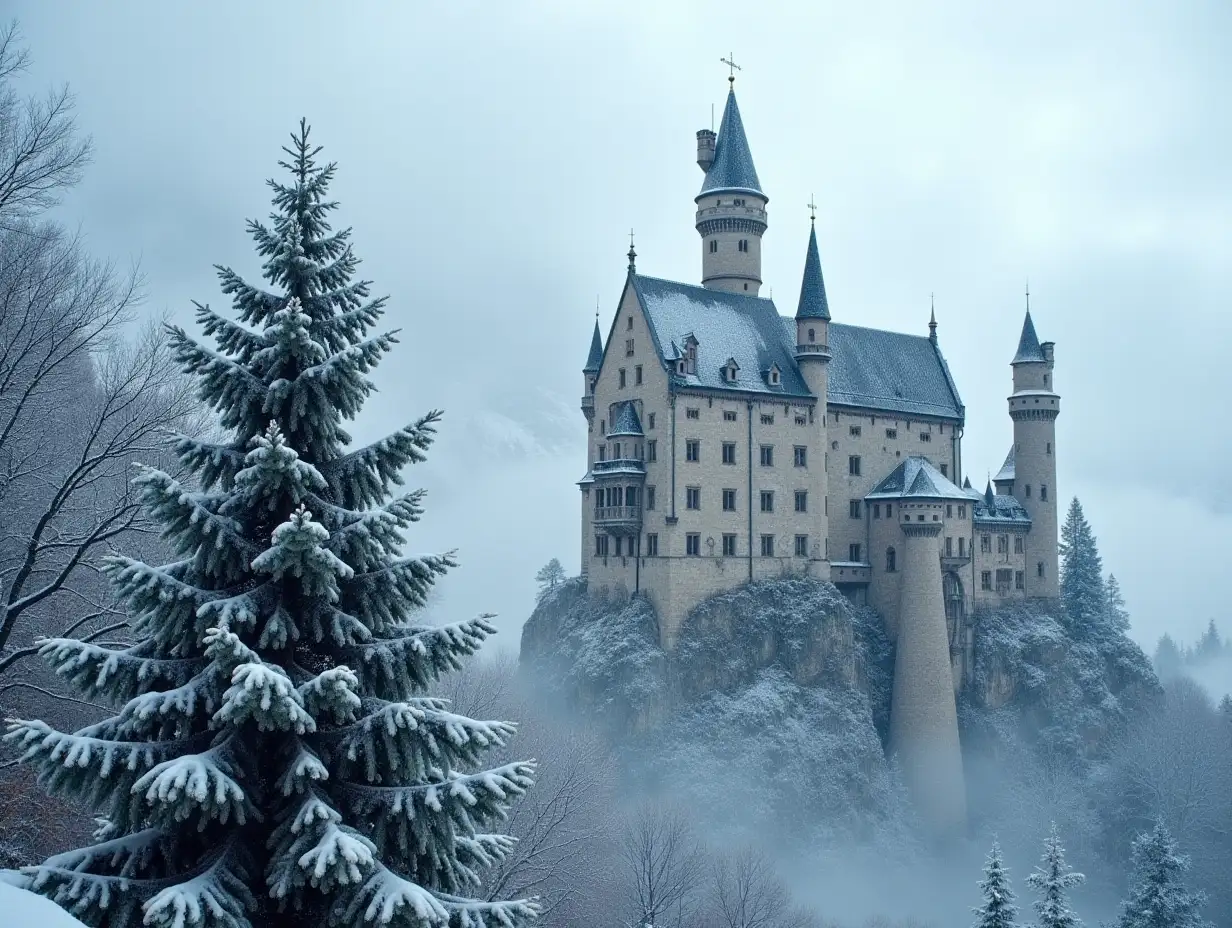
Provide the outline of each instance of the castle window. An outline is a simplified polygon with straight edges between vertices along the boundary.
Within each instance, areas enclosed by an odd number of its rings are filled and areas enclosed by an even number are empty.
[[[598,447],[598,460],[601,462],[606,460],[606,449],[605,445],[600,444]]]
[[[774,491],[764,490],[760,492],[760,510],[766,513],[773,512],[774,506]]]
[[[996,588],[998,593],[1003,595],[1009,591],[1011,580],[1012,582],[1012,570],[1008,569],[998,569],[996,572]]]
[[[800,557],[808,557],[808,535],[795,535],[795,556]]]
[[[695,439],[686,441],[686,462],[697,462],[700,458],[700,441]]]
[[[1045,578],[1045,567],[1044,562],[1040,561],[1037,565],[1037,577],[1041,578]]]
[[[1041,502],[1046,502],[1048,498],[1046,485],[1041,484],[1039,490],[1039,498]]]
[[[892,504],[888,503],[887,502],[885,510],[885,514],[887,519],[892,518]]]
[[[981,553],[991,553],[991,536],[986,534],[981,535]]]
[[[653,511],[656,507],[656,488],[653,484],[645,488],[646,510]]]
[[[951,557],[953,553],[952,549],[953,547],[953,538],[948,535],[945,539],[945,557]]]
[[[997,554],[1008,554],[1009,550],[1008,540],[1008,536],[1004,535],[999,535],[997,539]]]
[[[807,424],[807,420],[805,415],[797,414],[794,419],[796,426],[803,426]]]
[[[700,487],[686,487],[686,508],[690,510],[700,510]]]
[[[657,461],[657,440],[647,440],[646,447],[647,454],[646,457],[648,462],[653,462]]]
[[[886,551],[886,564],[885,568],[886,572],[891,573],[896,572],[896,553],[895,548],[889,547]]]
[[[774,418],[773,414],[767,414],[763,413],[760,417],[760,421],[762,425],[774,425]]]
[[[940,463],[940,471],[943,477],[948,477],[948,463]]]
[[[858,425],[850,425],[849,428],[849,435],[853,437],[860,437],[862,433],[862,427]]]
[[[875,519],[881,519],[881,508],[880,504],[874,504],[872,517]]]
[[[849,560],[857,563],[861,562],[861,545],[857,543],[849,544]]]
[[[724,556],[732,557],[736,556],[736,550],[737,536],[734,534],[724,534],[722,537],[722,552]]]
[[[602,534],[595,535],[595,555],[607,557],[609,549],[609,536]]]
[[[861,472],[861,460],[859,456],[849,456],[849,475],[854,476],[860,476]]]
[[[986,591],[992,591],[992,572],[986,570],[981,572],[981,590]]]
[[[807,447],[796,445],[793,450],[793,462],[795,467],[800,468],[807,468]]]
[[[630,338],[626,340],[626,356],[629,357],[633,356],[635,354],[634,339]]]
[[[849,514],[850,518],[855,519],[861,518],[861,501],[857,499],[854,499],[849,501]]]
[[[686,368],[685,361],[682,359],[677,361],[676,369],[677,375],[684,375],[686,372]]]
[[[633,318],[631,315],[627,317],[627,327],[626,325],[627,330],[633,330]]]
[[[722,494],[722,509],[725,511],[735,511],[736,507],[736,489],[723,489]]]
[[[1015,590],[1021,591],[1025,589],[1025,576],[1023,571],[1015,571]]]
[[[621,536],[615,536],[615,556],[619,557],[623,556],[622,543],[623,540]]]
[[[696,533],[690,533],[686,535],[686,555],[691,556],[700,556],[700,534]]]
[[[1014,540],[1014,554],[1024,554],[1024,539],[1020,536],[1016,536]]]
[[[958,540],[958,549],[959,557],[966,557],[966,539],[960,536]]]
[[[709,240],[709,252],[712,254],[717,253],[718,247],[717,240]]]
[[[738,251],[747,253],[749,251],[748,240],[742,239],[738,243]]]
[[[658,537],[656,533],[648,533],[646,537],[646,548],[645,555],[651,557],[658,556]]]
[[[733,410],[725,410],[723,414],[724,421],[730,421],[732,422],[737,421],[737,412]]]
[[[766,557],[774,557],[774,534],[763,534],[760,539],[761,547],[761,556]]]
[[[960,520],[966,518],[966,505],[959,505],[958,511]]]
[[[932,436],[930,432],[920,432],[919,437],[921,442],[931,442]]]
[[[643,366],[639,364],[635,366],[635,378],[634,376],[635,385],[641,385],[643,382]]]
[[[733,442],[724,442],[722,445],[722,463],[726,465],[734,465],[736,462],[736,444]]]
[[[1052,453],[1052,443],[1047,441],[1046,446],[1046,454],[1051,455]]]
[[[626,369],[622,368],[618,371],[619,379],[619,388],[623,389],[626,387],[627,375]]]
[[[686,419],[698,420],[700,417],[700,410],[697,408],[686,408]]]
[[[800,513],[807,512],[807,491],[803,490],[797,490],[794,494],[794,504],[795,511]]]
[[[1028,483],[1024,488],[1024,492],[1025,498],[1030,499],[1031,497],[1031,487]]]
[[[655,427],[655,413],[648,413],[647,423],[648,421],[648,429],[652,431]]]
[[[952,504],[946,504],[946,518],[952,518],[952,508],[953,510]]]
[[[888,439],[897,439],[897,428],[887,428],[885,431],[885,437]]]
[[[773,467],[773,445],[762,445],[760,448],[760,462],[763,467]]]
[[[807,330],[807,337],[809,343],[815,343],[815,331],[812,327]]]

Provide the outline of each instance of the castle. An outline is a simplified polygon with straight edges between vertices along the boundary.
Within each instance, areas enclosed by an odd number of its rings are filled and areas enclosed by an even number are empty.
[[[605,341],[597,322],[585,367],[582,406],[588,429],[588,468],[582,480],[582,569],[589,586],[644,594],[657,609],[663,647],[673,648],[686,613],[706,597],[754,579],[799,574],[830,580],[851,599],[877,609],[896,645],[890,740],[923,819],[950,830],[966,819],[954,694],[973,674],[973,612],[1009,601],[1058,597],[1057,502],[1053,344],[1039,341],[1028,309],[1012,365],[1013,446],[998,474],[981,493],[963,475],[964,407],[940,348],[934,315],[925,337],[832,322],[814,227],[810,231],[796,313],[783,317],[772,300],[759,296],[768,199],[757,176],[731,80],[719,131],[697,132],[697,161],[706,176],[694,203],[703,256],[701,286],[639,275],[630,245],[627,279]]]

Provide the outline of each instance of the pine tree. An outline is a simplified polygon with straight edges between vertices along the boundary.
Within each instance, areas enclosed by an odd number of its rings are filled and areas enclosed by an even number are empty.
[[[565,578],[565,571],[558,558],[553,558],[536,573],[535,579],[539,586],[539,598],[543,597],[547,592],[561,583]]]
[[[1175,641],[1169,634],[1165,633],[1159,640],[1154,655],[1153,662],[1157,675],[1162,679],[1170,679],[1182,673],[1184,658]]]
[[[1065,893],[1072,887],[1081,884],[1085,879],[1083,874],[1072,871],[1064,859],[1064,849],[1054,822],[1045,846],[1040,866],[1027,878],[1027,883],[1040,894],[1040,899],[1033,903],[1041,928],[1081,928],[1081,921],[1068,905]]]
[[[1178,854],[1174,840],[1162,823],[1157,823],[1152,831],[1138,836],[1133,845],[1134,880],[1129,898],[1124,901],[1116,928],[1207,928],[1207,924],[1198,913],[1205,901],[1204,894],[1186,892],[1181,879],[1189,867],[1189,858]]]
[[[972,910],[977,916],[972,928],[1015,928],[1015,919],[1017,915],[1017,908],[1014,902],[1015,897],[1009,884],[1008,871],[1003,865],[999,843],[994,841],[984,867],[985,878],[979,884],[984,900],[982,905]]]
[[[1061,530],[1062,561],[1061,574],[1061,599],[1072,630],[1080,637],[1088,637],[1105,623],[1107,610],[1107,598],[1103,580],[1102,560],[1099,555],[1096,540],[1084,514],[1079,500],[1074,497]]]
[[[1193,657],[1196,662],[1209,662],[1222,656],[1224,645],[1213,618],[1208,621],[1208,627],[1194,648]]]
[[[1130,618],[1120,586],[1115,576],[1110,574],[1106,582],[1106,612],[1109,624],[1112,629],[1123,634],[1128,632],[1130,625]]]
[[[228,440],[217,444],[177,436],[173,448],[196,482],[191,487],[153,468],[142,468],[135,485],[179,557],[160,567],[117,555],[106,566],[115,594],[126,605],[137,644],[114,649],[69,639],[46,641],[41,650],[57,672],[90,697],[117,706],[116,716],[69,735],[36,721],[12,721],[9,735],[49,791],[85,800],[103,815],[96,843],[23,871],[23,882],[93,925],[149,925],[158,928],[278,928],[285,925],[512,927],[534,916],[532,903],[475,901],[481,872],[511,847],[509,838],[485,832],[532,782],[529,763],[481,770],[482,753],[507,741],[514,726],[456,716],[425,690],[494,632],[486,618],[437,628],[411,621],[436,579],[455,563],[451,555],[401,556],[402,533],[422,515],[421,491],[390,497],[404,467],[423,460],[440,416],[436,411],[370,446],[351,451],[345,426],[374,388],[366,375],[395,342],[394,333],[368,336],[382,315],[385,298],[370,299],[346,231],[332,232],[326,218],[336,205],[325,197],[336,166],[319,166],[304,122],[286,151],[290,183],[273,182],[273,224],[248,223],[272,291],[248,284],[227,267],[217,270],[238,322],[198,305],[197,318],[216,351],[174,327],[169,333],[179,362],[199,379],[201,399],[216,411]]]

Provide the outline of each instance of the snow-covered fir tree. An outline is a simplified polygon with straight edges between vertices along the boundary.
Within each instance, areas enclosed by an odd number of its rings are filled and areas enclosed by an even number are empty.
[[[1109,625],[1114,630],[1123,634],[1128,632],[1130,624],[1130,616],[1117,578],[1110,574],[1106,582],[1106,606]]]
[[[1066,862],[1064,856],[1064,850],[1055,822],[1046,841],[1041,863],[1027,879],[1027,884],[1041,896],[1032,904],[1037,913],[1039,928],[1080,928],[1082,922],[1069,906],[1067,895],[1068,890],[1084,881],[1084,875],[1072,870]]]
[[[1106,621],[1107,597],[1103,579],[1102,562],[1094,535],[1086,519],[1080,501],[1075,497],[1072,501],[1061,529],[1062,562],[1060,587],[1062,603],[1073,631],[1079,637],[1089,636]]]
[[[384,298],[370,299],[346,231],[330,231],[327,191],[335,165],[319,165],[303,122],[286,151],[289,183],[273,182],[272,224],[250,223],[270,290],[219,267],[222,289],[234,299],[235,321],[198,305],[198,322],[218,348],[205,347],[178,328],[169,333],[179,361],[199,379],[201,399],[215,409],[227,440],[216,444],[177,436],[173,447],[195,482],[187,485],[156,469],[141,469],[135,485],[179,557],[161,567],[113,556],[107,568],[116,595],[126,606],[137,643],[112,649],[69,639],[45,641],[41,651],[57,671],[90,698],[115,705],[116,715],[70,735],[38,721],[15,721],[8,735],[49,791],[89,802],[102,816],[96,843],[21,872],[21,881],[94,925],[170,928],[279,928],[284,925],[513,927],[536,914],[532,902],[479,902],[482,872],[511,847],[509,838],[488,832],[532,781],[528,762],[482,769],[483,753],[506,742],[514,726],[458,716],[425,692],[440,674],[456,669],[493,630],[485,618],[437,628],[412,621],[434,581],[454,563],[450,555],[402,556],[402,533],[421,516],[422,492],[391,496],[405,466],[423,460],[440,414],[433,412],[368,447],[351,450],[345,427],[374,388],[366,375],[395,342],[393,334],[369,334],[382,315]]]
[[[999,843],[994,841],[984,867],[984,878],[979,884],[984,902],[979,906],[972,909],[977,917],[971,928],[1015,928],[1017,912],[1014,894],[1010,886],[1008,872],[1003,863]]]
[[[1184,887],[1183,878],[1190,865],[1188,857],[1179,854],[1175,842],[1167,828],[1158,822],[1150,832],[1139,835],[1133,846],[1133,874],[1129,897],[1122,903],[1122,912],[1114,928],[1207,928],[1208,924],[1200,915],[1200,910],[1205,901],[1205,894],[1188,892]]]

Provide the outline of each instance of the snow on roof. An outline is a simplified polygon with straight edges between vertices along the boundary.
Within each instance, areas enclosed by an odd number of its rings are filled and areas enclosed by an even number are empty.
[[[613,420],[613,425],[608,433],[608,437],[631,436],[642,437],[644,433],[634,403],[630,401],[624,401],[618,408]]]
[[[714,154],[714,160],[706,174],[699,196],[722,191],[746,191],[765,196],[761,189],[738,108],[733,88],[729,93],[721,121]]]
[[[1046,359],[1037,336],[1029,310],[1026,313],[1018,347],[1016,354],[1011,363],[1044,362]]]
[[[978,523],[1009,523],[1026,528],[1031,525],[1032,520],[1022,504],[1013,496],[1006,494],[997,494],[987,493],[978,500],[973,507],[973,520]]]
[[[1016,446],[1012,444],[1010,449],[1001,468],[993,479],[995,483],[1007,482],[1011,483],[1015,480],[1016,462]]]
[[[814,319],[829,320],[830,317],[816,238],[815,226],[812,226],[810,233],[796,319]]]
[[[912,455],[904,460],[867,495],[865,499],[908,498],[943,499],[971,499],[969,495],[950,481],[926,458]]]
[[[598,373],[601,367],[603,356],[603,346],[601,334],[597,318],[596,321],[586,365],[583,369],[583,373]]]

